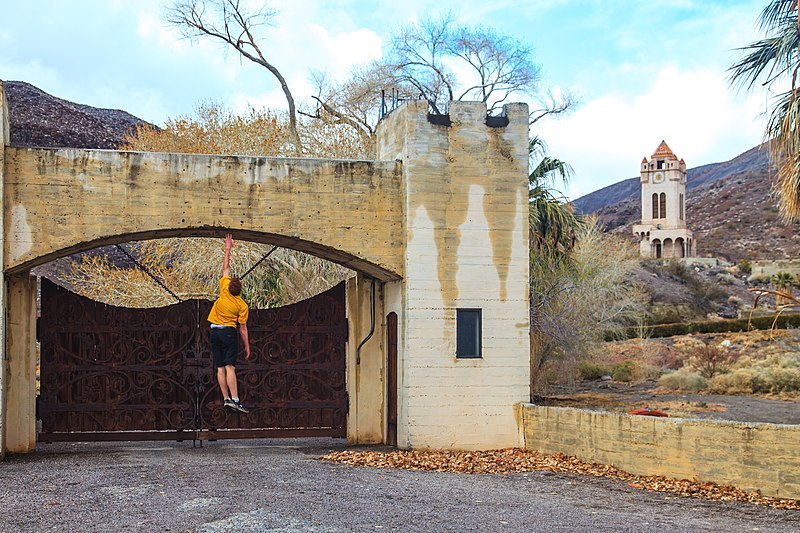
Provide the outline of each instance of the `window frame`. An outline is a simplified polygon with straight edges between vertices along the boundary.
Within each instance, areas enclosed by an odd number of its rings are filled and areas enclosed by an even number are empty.
[[[482,308],[456,308],[456,346],[455,355],[456,359],[483,359],[482,334]],[[462,338],[460,328],[462,321],[459,316],[463,313],[467,313],[478,316],[475,321],[477,331],[475,333],[476,338],[472,339],[475,343],[477,348],[477,353],[463,354],[461,350],[462,346],[460,339]]]

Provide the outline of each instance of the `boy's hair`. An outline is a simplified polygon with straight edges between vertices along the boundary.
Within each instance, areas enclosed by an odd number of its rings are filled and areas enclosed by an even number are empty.
[[[228,288],[229,291],[232,296],[237,296],[241,294],[242,288],[242,284],[241,279],[235,277],[231,279]]]

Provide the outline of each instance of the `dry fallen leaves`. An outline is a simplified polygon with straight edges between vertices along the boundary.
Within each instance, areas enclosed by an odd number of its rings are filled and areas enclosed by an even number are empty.
[[[730,486],[719,485],[715,483],[673,479],[660,476],[641,476],[628,473],[612,466],[585,462],[564,454],[546,454],[514,448],[496,450],[467,452],[439,451],[399,451],[385,452],[365,451],[347,451],[331,453],[321,457],[322,460],[349,465],[385,468],[395,468],[476,474],[505,474],[536,471],[562,472],[613,478],[625,481],[632,487],[651,491],[668,492],[683,496],[719,501],[736,501],[769,506],[774,508],[800,510],[800,501],[763,496],[756,492],[749,492]]]

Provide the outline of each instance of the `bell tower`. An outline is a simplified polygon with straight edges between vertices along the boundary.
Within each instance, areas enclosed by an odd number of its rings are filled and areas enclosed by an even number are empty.
[[[687,229],[685,212],[687,171],[684,159],[679,160],[663,139],[650,158],[644,157],[641,163],[641,223],[633,226],[633,232],[639,239],[641,256],[651,258],[680,258],[694,256],[694,244],[692,232]]]

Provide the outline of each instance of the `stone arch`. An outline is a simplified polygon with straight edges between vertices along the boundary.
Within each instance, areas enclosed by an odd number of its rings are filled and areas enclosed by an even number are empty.
[[[5,229],[5,270],[14,274],[61,256],[107,244],[170,236],[213,236],[229,230],[248,240],[271,243],[320,256],[381,280],[403,278],[402,167],[400,162],[323,160],[103,151],[99,150],[10,148],[6,148],[6,172],[5,197],[9,199]]]
[[[651,243],[651,257],[658,259],[662,258],[662,244],[660,239],[653,239]]]
[[[675,239],[674,246],[674,257],[679,258],[683,258],[687,256],[686,245],[684,238],[679,237]]]
[[[399,279],[398,275],[382,266],[327,245],[283,235],[247,230],[239,230],[221,227],[204,227],[200,228],[177,228],[137,233],[125,233],[105,236],[92,240],[78,243],[29,260],[8,270],[12,274],[25,272],[54,260],[105,246],[145,240],[181,237],[198,237],[219,238],[229,232],[233,234],[235,240],[266,244],[298,251],[342,265],[356,272],[381,281],[387,281]]]
[[[662,256],[665,258],[671,258],[675,257],[674,254],[674,241],[670,238],[664,238],[662,246]]]

